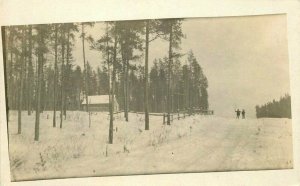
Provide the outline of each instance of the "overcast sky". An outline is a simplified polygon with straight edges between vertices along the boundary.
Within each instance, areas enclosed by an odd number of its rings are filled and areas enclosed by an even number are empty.
[[[277,99],[285,94],[290,92],[289,79],[289,72],[286,23],[286,15],[269,15],[266,16],[228,17],[222,18],[199,18],[187,19],[183,22],[182,29],[187,38],[182,41],[181,52],[185,53],[192,49],[208,79],[209,86],[208,90],[210,109],[214,110],[216,115],[234,117],[234,110],[238,108],[246,110],[246,116],[255,117],[255,105],[265,103],[274,99]],[[161,58],[168,55],[168,43],[160,40],[151,43],[149,56],[151,64],[154,58]],[[86,57],[93,67],[100,65],[103,60],[101,54],[95,51],[90,51],[87,44],[86,49]],[[104,32],[104,23],[97,23],[93,28],[86,28],[87,32],[95,38],[99,38]],[[82,45],[79,38],[75,44],[75,49],[73,54],[78,65],[83,65],[82,52]],[[185,58],[181,59],[184,63]],[[143,64],[143,58],[140,63]]]

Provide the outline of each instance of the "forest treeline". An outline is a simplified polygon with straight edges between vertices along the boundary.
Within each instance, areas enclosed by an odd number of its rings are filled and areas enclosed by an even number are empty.
[[[145,130],[149,130],[149,112],[167,112],[167,124],[170,125],[170,114],[178,109],[187,109],[194,107],[208,109],[208,95],[207,90],[208,82],[198,61],[191,50],[186,54],[180,53],[180,43],[185,36],[182,30],[182,19],[163,19],[160,20],[120,21],[100,23],[69,23],[13,26],[3,27],[4,39],[7,107],[11,110],[18,110],[18,133],[21,133],[22,119],[22,111],[27,110],[28,115],[35,113],[35,140],[39,140],[39,129],[40,113],[47,109],[53,111],[53,128],[57,125],[56,114],[59,110],[60,128],[63,128],[63,119],[66,115],[68,110],[80,110],[82,101],[89,95],[99,95],[108,94],[110,98],[110,111],[109,143],[113,142],[113,107],[112,95],[115,95],[127,121],[129,121],[128,111],[140,111],[145,112]],[[149,50],[153,47],[150,43],[158,39],[168,43],[168,51],[163,59],[155,59],[149,71]],[[97,68],[93,68],[87,60],[86,50],[94,50],[100,52],[102,57]],[[88,27],[92,27],[96,24],[102,24],[105,31],[96,38],[85,31]],[[81,42],[83,61],[75,60],[72,54],[78,38]],[[88,104],[85,110],[90,114]]]
[[[194,57],[190,52],[191,62],[190,66],[186,64],[182,65],[179,60],[175,62],[172,86],[172,90],[171,97],[172,97],[171,108],[172,112],[177,112],[177,109],[183,110],[191,107],[200,108],[204,110],[208,109],[208,95],[207,91],[208,83],[206,78],[203,74],[200,66]],[[162,59],[155,59],[149,73],[149,112],[165,112],[167,85],[167,58]],[[85,71],[78,65],[73,65],[65,68],[65,85],[66,103],[64,109],[69,110],[82,110],[81,102],[83,101],[85,93],[84,86],[85,77],[84,75]],[[129,97],[131,98],[129,102],[129,110],[140,112],[144,112],[144,80],[145,82],[144,67],[141,65],[133,65],[129,71]],[[93,69],[88,62],[87,65],[88,95],[109,95],[109,83],[108,70],[106,66],[98,67]],[[55,73],[53,67],[49,66],[44,68],[44,77],[42,85],[41,100],[41,111],[48,111],[54,109],[53,98],[54,100],[54,83],[53,81]],[[34,95],[30,95],[29,87],[24,84],[22,110],[34,109],[35,102]],[[121,79],[117,78],[116,83],[116,97],[121,110],[124,108],[124,90],[123,92],[124,83]],[[18,110],[18,91],[15,91],[13,99],[8,101],[10,110]],[[117,71],[117,77],[121,77],[123,71]],[[61,102],[56,102],[56,108],[60,108]],[[20,88],[16,85],[17,90]],[[60,95],[60,91],[56,94]],[[36,86],[34,83],[32,86]],[[30,99],[27,97],[33,97]]]
[[[256,117],[259,118],[267,117],[272,118],[291,118],[291,96],[287,94],[285,96],[281,97],[278,101],[274,100],[263,105],[259,106],[257,104],[256,109]]]

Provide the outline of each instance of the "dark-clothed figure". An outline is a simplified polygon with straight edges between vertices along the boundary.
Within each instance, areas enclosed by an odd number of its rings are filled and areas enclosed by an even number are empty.
[[[243,108],[242,113],[242,119],[245,119],[245,110]]]
[[[241,111],[238,109],[235,111],[237,115],[236,118],[239,119]]]

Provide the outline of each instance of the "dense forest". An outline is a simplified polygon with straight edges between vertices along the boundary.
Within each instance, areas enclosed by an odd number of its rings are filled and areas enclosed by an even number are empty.
[[[291,96],[287,94],[285,96],[281,97],[278,101],[274,100],[263,105],[259,106],[257,104],[256,109],[256,117],[259,118],[267,117],[272,118],[291,118]]]
[[[199,63],[191,50],[186,53],[180,53],[180,47],[181,41],[185,36],[182,30],[182,19],[163,19],[160,20],[120,21],[100,23],[70,23],[14,26],[3,27],[4,39],[7,106],[9,110],[18,110],[18,134],[22,132],[22,116],[21,112],[26,110],[28,115],[35,114],[35,140],[39,140],[39,129],[40,113],[47,110],[53,111],[53,127],[57,126],[56,113],[60,114],[59,128],[63,128],[63,119],[67,114],[67,110],[80,110],[82,101],[90,95],[110,95],[110,120],[109,143],[113,142],[112,132],[113,122],[113,103],[111,96],[115,95],[127,121],[129,120],[128,111],[139,111],[145,113],[145,130],[149,130],[149,112],[167,112],[167,124],[170,125],[170,113],[193,107],[205,110],[209,108],[208,99],[208,81]],[[168,43],[168,51],[163,59],[155,59],[149,70],[149,51],[153,46],[149,44],[155,40],[160,40]],[[97,67],[92,67],[87,59],[85,50],[94,50],[100,52],[102,56]],[[88,34],[87,30],[96,24],[102,24],[105,28],[105,33],[97,38]],[[83,61],[79,61],[72,56],[76,39],[81,40]],[[90,114],[88,104],[85,110]]]

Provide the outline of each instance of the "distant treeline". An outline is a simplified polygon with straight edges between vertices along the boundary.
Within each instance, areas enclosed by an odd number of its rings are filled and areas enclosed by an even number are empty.
[[[263,105],[259,106],[257,104],[256,109],[256,117],[259,118],[265,117],[274,118],[291,118],[291,99],[290,95],[286,94],[285,96],[280,98],[279,101],[274,100]]]
[[[178,110],[187,109],[193,107],[205,110],[209,108],[207,87],[208,89],[208,81],[199,63],[191,50],[187,55],[186,65],[178,59],[174,60],[172,67],[171,75],[172,79],[170,83],[170,94],[171,98],[170,105],[172,113]],[[109,74],[106,65],[101,67],[93,68],[87,61],[86,70],[77,65],[66,65],[64,69],[64,93],[65,99],[64,110],[80,110],[85,92],[85,72],[87,77],[87,89],[88,95],[109,95]],[[166,112],[168,75],[168,58],[154,59],[153,65],[150,69],[149,78],[149,92],[148,96],[150,112]],[[128,106],[129,110],[143,112],[144,110],[144,83],[145,79],[144,66],[140,65],[131,65],[129,69],[128,78]],[[43,80],[41,84],[41,111],[54,109],[53,103],[54,95],[54,84],[55,72],[52,66],[50,65],[43,68]],[[30,82],[31,86],[24,77],[22,100],[22,110],[26,110],[30,105],[34,105],[36,101],[34,98],[34,91],[29,87],[36,87],[35,81]],[[115,94],[121,110],[124,108],[124,79],[121,65],[116,70]],[[18,85],[18,80],[17,78],[10,82],[10,86],[14,87],[9,94],[8,104],[10,109],[18,109],[18,99],[20,88]],[[61,102],[56,102],[56,109],[61,108]],[[12,74],[18,74],[17,70],[13,69]],[[57,97],[61,97],[61,92],[56,92]],[[34,65],[28,71],[34,72]]]

